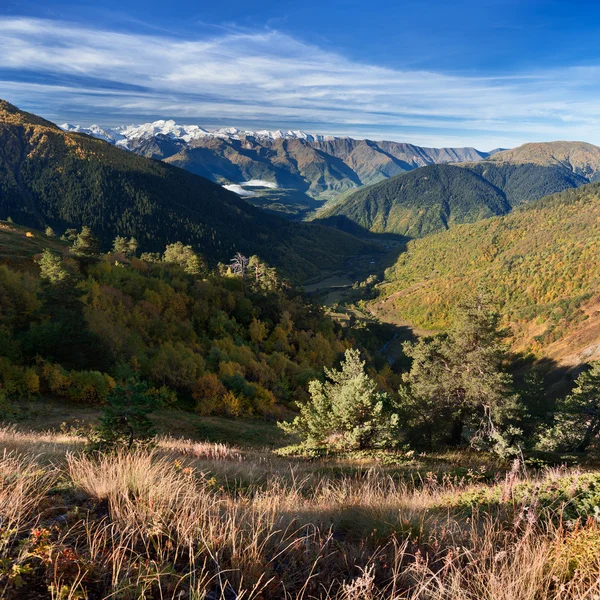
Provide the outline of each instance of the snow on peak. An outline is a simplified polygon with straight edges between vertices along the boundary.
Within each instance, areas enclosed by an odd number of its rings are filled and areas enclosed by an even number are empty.
[[[197,139],[209,137],[236,140],[244,138],[250,138],[276,140],[281,139],[297,139],[309,142],[332,140],[336,137],[309,133],[299,130],[279,130],[271,131],[266,129],[257,131],[241,130],[235,127],[225,127],[212,130],[208,130],[196,125],[179,125],[173,120],[162,120],[136,125],[125,125],[114,128],[104,128],[94,124],[87,128],[67,123],[59,125],[64,131],[84,133],[123,147],[127,148],[131,140],[148,139],[159,136],[164,136],[187,143]]]
[[[114,130],[109,128],[104,128],[94,124],[87,128],[84,128],[78,125],[73,125],[68,123],[64,123],[59,127],[67,132],[83,133],[103,140],[113,144],[117,143],[124,138],[123,137],[118,130]]]

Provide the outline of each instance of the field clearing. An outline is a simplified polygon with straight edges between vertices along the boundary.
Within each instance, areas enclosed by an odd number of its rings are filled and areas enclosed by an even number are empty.
[[[309,461],[279,457],[258,445],[239,446],[162,435],[155,449],[95,455],[84,452],[86,440],[76,428],[42,432],[9,426],[0,429],[0,597],[10,599],[58,598],[263,599],[473,599],[506,600],[595,598],[600,591],[600,525],[597,519],[600,488],[599,473],[561,468],[528,473],[518,461],[508,465],[484,454],[457,452],[426,456],[403,452],[384,462],[370,457]],[[245,422],[231,422],[244,431]]]

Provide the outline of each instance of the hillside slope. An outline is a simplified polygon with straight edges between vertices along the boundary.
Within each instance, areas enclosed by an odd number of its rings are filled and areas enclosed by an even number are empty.
[[[585,142],[561,141],[541,143],[528,143],[513,149],[500,152],[489,158],[490,161],[517,164],[530,164],[542,166],[561,166],[577,174],[590,179],[595,179],[600,171],[600,147]]]
[[[11,217],[18,223],[40,228],[48,224],[59,231],[67,227],[89,225],[107,247],[116,235],[137,237],[142,250],[162,250],[166,244],[179,240],[194,247],[210,259],[227,261],[234,252],[256,253],[298,279],[315,275],[323,268],[340,266],[348,254],[360,252],[365,245],[350,235],[305,224],[291,223],[253,208],[238,196],[205,179],[161,162],[147,159],[114,147],[107,143],[79,133],[67,133],[43,119],[21,111],[8,103],[0,101],[0,219]]]
[[[450,165],[431,165],[360,190],[351,194],[342,202],[328,210],[324,210],[318,215],[321,222],[335,225],[340,216],[373,232],[399,234],[409,237],[419,237],[445,229],[457,223],[472,222],[483,218],[507,213],[511,208],[503,193],[480,175],[470,170]]]
[[[445,229],[456,223],[466,223],[495,214],[503,214],[515,207],[551,194],[590,183],[600,176],[600,148],[580,142],[554,142],[542,144],[527,144],[517,149],[499,152],[483,160],[475,162],[464,162],[455,166],[433,165],[408,174],[400,175],[345,196],[343,200],[323,209],[318,215],[320,219],[328,219],[331,224],[337,223],[331,217],[343,217],[373,231],[417,237]]]
[[[600,263],[597,259],[600,248],[600,184],[596,183],[548,197],[517,209],[508,215],[454,227],[448,231],[409,242],[407,250],[387,272],[375,309],[382,310],[381,302],[393,307],[399,317],[426,329],[442,329],[450,323],[453,308],[462,297],[482,283],[489,288],[513,331],[515,348],[532,350],[560,361],[577,362],[584,356],[600,355],[599,291]]]

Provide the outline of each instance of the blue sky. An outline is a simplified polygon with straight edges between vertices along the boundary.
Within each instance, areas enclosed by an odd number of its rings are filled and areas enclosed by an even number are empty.
[[[128,1],[104,0],[71,2],[5,0],[0,6],[0,97],[54,121],[113,126],[165,118],[210,127],[228,125],[249,128],[297,128],[323,133],[405,141],[434,146],[510,147],[530,140],[579,139],[600,144],[600,3],[591,1],[439,0],[403,1],[310,0],[296,1]]]

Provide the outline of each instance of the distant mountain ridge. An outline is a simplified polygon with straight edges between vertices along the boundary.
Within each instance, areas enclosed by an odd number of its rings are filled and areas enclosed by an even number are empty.
[[[87,128],[67,123],[63,123],[60,128],[68,132],[85,133],[126,147],[128,140],[134,139],[155,137],[161,135],[181,140],[187,143],[193,140],[208,137],[224,139],[240,139],[244,137],[251,137],[273,139],[303,139],[310,142],[336,139],[335,137],[309,133],[299,130],[259,130],[255,131],[243,130],[233,127],[226,127],[209,130],[196,125],[181,125],[172,120],[159,120],[139,125],[124,125],[113,128],[102,127],[94,124]]]
[[[482,218],[506,214],[516,207],[548,195],[594,182],[600,178],[600,147],[582,142],[550,142],[526,144],[516,149],[499,152],[483,160],[444,165],[431,165],[363,188],[347,195],[339,202],[323,208],[317,216],[326,223],[350,231],[357,226],[379,233],[393,233],[415,238],[441,231],[457,224],[474,222]]]
[[[60,127],[66,131],[84,133],[144,156],[165,161],[221,184],[240,184],[252,180],[263,180],[303,194],[313,199],[325,200],[340,194],[426,165],[468,161],[473,162],[488,158],[492,154],[472,148],[428,148],[400,142],[363,140],[310,133],[298,130],[248,131],[231,127],[209,130],[196,125],[180,125],[172,120],[160,120],[142,125],[105,128],[95,125],[85,128],[65,123]]]

